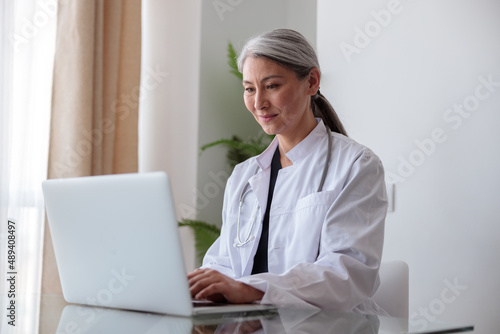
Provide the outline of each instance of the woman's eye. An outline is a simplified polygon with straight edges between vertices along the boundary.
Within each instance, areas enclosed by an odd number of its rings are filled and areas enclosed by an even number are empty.
[[[247,93],[251,93],[255,90],[252,88],[245,88],[245,92]]]
[[[278,85],[276,84],[269,84],[268,86],[267,84],[267,89],[273,89],[278,87]]]

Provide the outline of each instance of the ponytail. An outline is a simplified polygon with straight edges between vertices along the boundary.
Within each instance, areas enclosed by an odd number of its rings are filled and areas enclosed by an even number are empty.
[[[321,94],[319,88],[317,92],[311,99],[311,105],[314,116],[321,118],[326,126],[333,132],[339,133],[343,135],[347,136],[347,133],[337,114],[332,106],[323,94]]]

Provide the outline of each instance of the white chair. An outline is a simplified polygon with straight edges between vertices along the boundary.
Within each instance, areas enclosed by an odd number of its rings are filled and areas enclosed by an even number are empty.
[[[394,317],[408,318],[409,314],[409,270],[408,265],[403,261],[397,260],[395,261],[385,262],[381,264],[379,272],[380,278],[380,285],[372,299],[391,316]]]

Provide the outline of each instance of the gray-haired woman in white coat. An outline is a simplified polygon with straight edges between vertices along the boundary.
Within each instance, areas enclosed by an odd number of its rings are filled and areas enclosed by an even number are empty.
[[[202,267],[188,274],[192,296],[198,299],[223,300],[232,303],[245,303],[259,300],[282,307],[311,305],[324,309],[348,311],[355,310],[383,313],[370,299],[379,285],[378,272],[383,248],[384,224],[387,207],[383,167],[379,159],[371,150],[349,138],[331,105],[319,91],[321,75],[315,52],[302,35],[292,30],[278,29],[261,35],[248,41],[238,58],[239,68],[243,75],[244,99],[246,106],[267,134],[276,134],[275,139],[263,153],[236,166],[226,185],[223,208],[223,222],[221,235],[205,256]]]

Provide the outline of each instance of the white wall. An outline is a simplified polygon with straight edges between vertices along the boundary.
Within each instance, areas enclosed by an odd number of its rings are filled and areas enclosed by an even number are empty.
[[[301,32],[314,44],[316,36],[316,2],[309,0],[295,0],[291,1],[281,0],[269,1],[263,0],[243,1],[203,1],[201,33],[200,98],[198,139],[199,147],[210,142],[223,138],[231,138],[234,134],[243,139],[254,137],[262,130],[245,107],[243,101],[243,88],[240,80],[230,73],[227,63],[227,44],[230,40],[238,51],[247,39],[259,33],[277,28],[292,28]],[[196,208],[197,219],[220,225],[221,221],[222,199],[225,182],[229,174],[226,167],[225,148],[210,148],[200,156],[198,161],[197,188],[192,191],[196,196],[196,205],[191,205],[191,208]]]
[[[198,109],[199,105],[198,94],[200,45],[201,0],[193,1],[182,1],[170,0],[166,1],[144,0],[142,4],[142,39],[141,80],[139,124],[139,172],[158,171],[166,171],[171,179],[172,188],[177,207],[184,203],[190,203],[192,196],[190,189],[196,186],[196,170],[198,154]],[[183,228],[181,234],[184,240],[184,253],[187,270],[194,268],[194,251],[190,230]],[[177,218],[183,218],[180,211]]]
[[[500,150],[498,146],[500,137],[500,2],[493,0],[419,0],[384,1],[378,0],[340,1],[318,0],[317,44],[323,72],[322,92],[331,99],[345,124],[350,136],[372,148],[382,158],[390,181],[396,182],[395,212],[388,214],[384,260],[403,259],[410,265],[410,322],[424,329],[429,319],[476,325],[476,333],[496,333],[500,328],[499,306],[500,256],[500,194]],[[364,38],[359,31],[369,31]],[[491,79],[493,84],[485,85]]]

